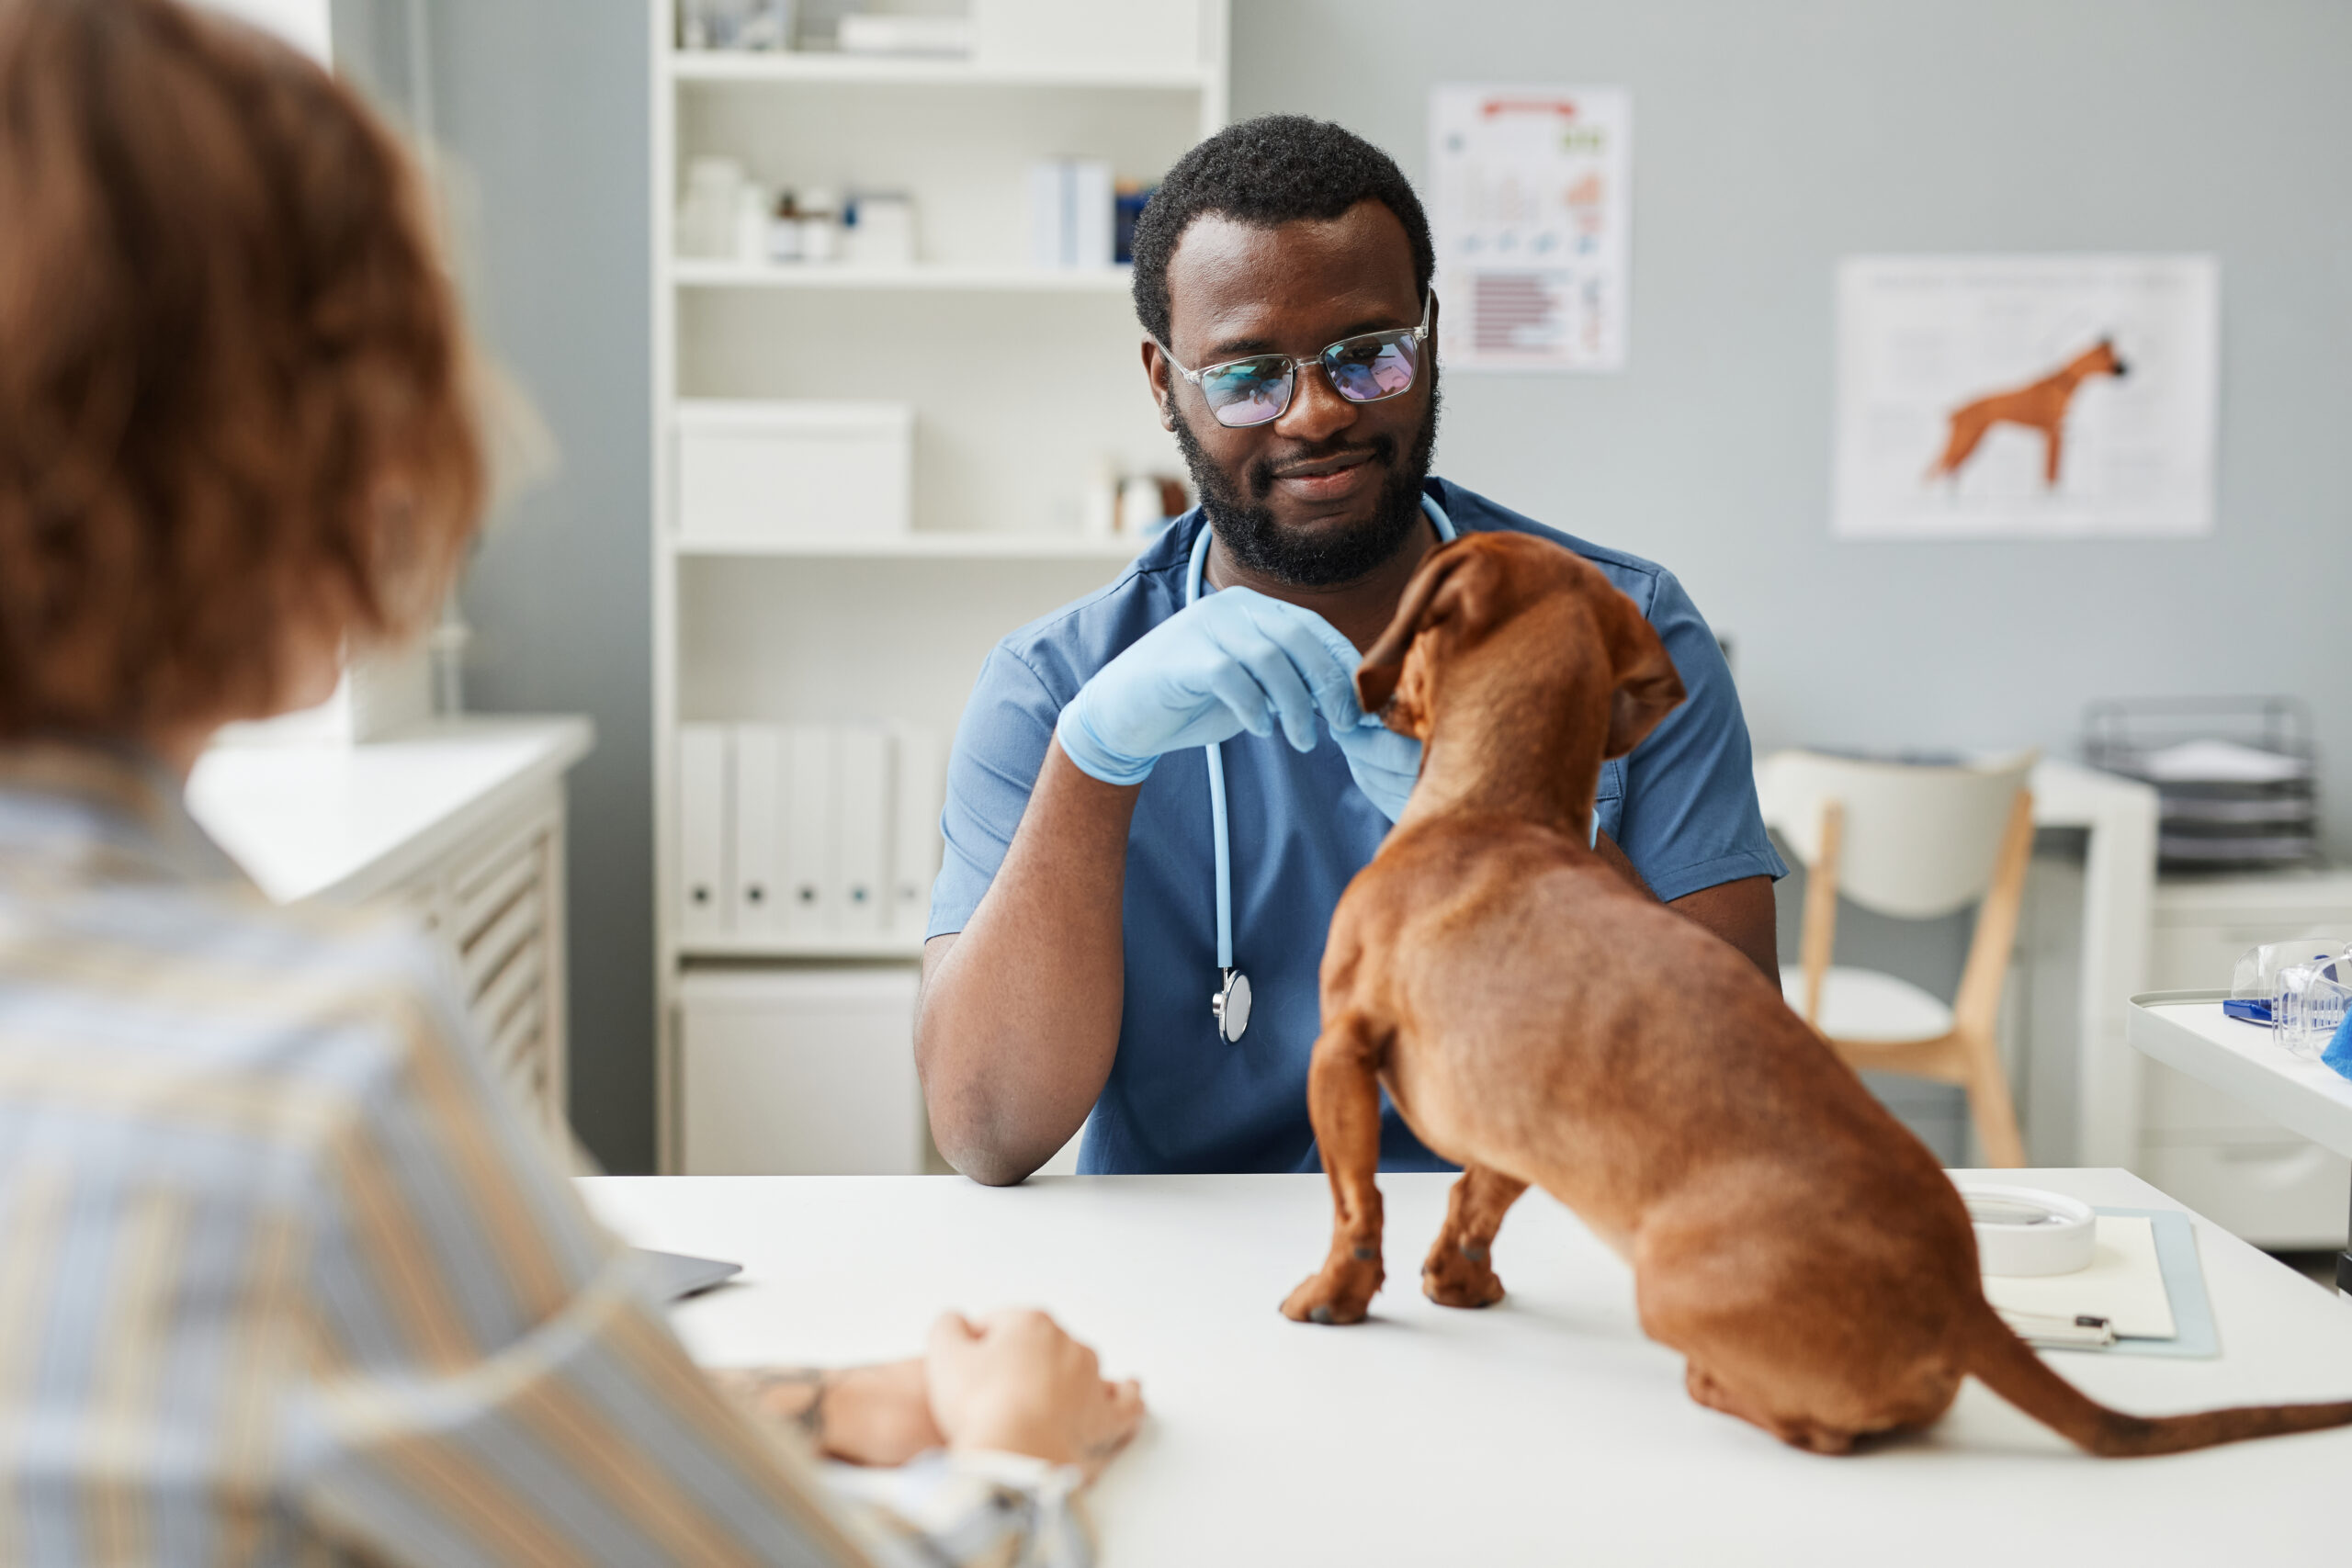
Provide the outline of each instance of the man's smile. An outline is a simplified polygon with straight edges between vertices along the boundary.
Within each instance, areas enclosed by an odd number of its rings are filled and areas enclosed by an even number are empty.
[[[1377,443],[1314,458],[1272,465],[1267,471],[1268,482],[1256,487],[1261,499],[1277,486],[1283,494],[1298,502],[1318,507],[1352,501],[1374,481],[1378,468],[1386,456]]]

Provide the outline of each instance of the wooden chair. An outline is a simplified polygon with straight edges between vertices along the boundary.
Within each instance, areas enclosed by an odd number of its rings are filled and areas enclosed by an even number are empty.
[[[1800,965],[1782,974],[1784,996],[1849,1065],[1917,1076],[1965,1088],[1979,1143],[1991,1166],[2023,1166],[2023,1146],[1996,1037],[1997,1011],[2011,956],[2033,833],[2030,795],[2023,783],[2037,756],[2030,752],[1978,765],[1927,766],[1849,760],[1798,750],[1769,757],[1757,771],[1763,814],[1808,871]],[[1864,908],[1898,919],[1933,919],[1979,904],[1973,939],[1956,996],[1949,1005],[1916,985],[1883,973],[1832,964],[1838,900],[1841,893]]]

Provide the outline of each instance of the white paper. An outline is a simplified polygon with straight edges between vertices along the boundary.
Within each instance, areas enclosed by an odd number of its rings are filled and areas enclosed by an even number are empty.
[[[1839,266],[1834,532],[1849,538],[2188,536],[2212,530],[2219,322],[2218,264],[2209,256],[2052,256],[1850,257]],[[2053,483],[2049,432],[2059,436]]]
[[[1623,367],[1627,355],[1632,161],[1632,95],[1621,87],[1440,85],[1430,89],[1429,209],[1436,251],[1442,358],[1448,370],[1615,371]]]
[[[2071,1319],[2080,1314],[2106,1317],[2120,1337],[2172,1340],[2177,1332],[2156,1250],[2153,1222],[2146,1217],[2098,1215],[2094,1259],[2086,1268],[2068,1274],[2028,1277],[1985,1275],[1983,1281],[1987,1300],[1997,1309]]]

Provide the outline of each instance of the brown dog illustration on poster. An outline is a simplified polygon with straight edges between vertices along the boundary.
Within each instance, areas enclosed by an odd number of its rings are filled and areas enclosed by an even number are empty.
[[[1926,475],[1928,479],[1958,476],[1995,423],[2008,423],[2041,433],[2045,442],[2045,483],[2055,490],[2062,471],[2064,424],[2076,389],[2089,378],[2101,375],[2123,378],[2129,368],[2116,353],[2111,339],[2104,338],[2053,373],[2024,386],[1983,397],[1954,409],[1949,416],[1950,434],[1946,449]]]

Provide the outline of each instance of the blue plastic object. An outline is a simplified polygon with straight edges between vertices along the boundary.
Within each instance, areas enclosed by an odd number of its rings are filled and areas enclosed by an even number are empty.
[[[2338,1026],[2320,1056],[2323,1063],[2342,1077],[2352,1079],[2352,1011],[2348,1011]]]
[[[2232,998],[2224,1000],[2222,1005],[2225,1016],[2266,1026],[2272,1026],[2275,1022],[2268,1001],[2261,998]]]

